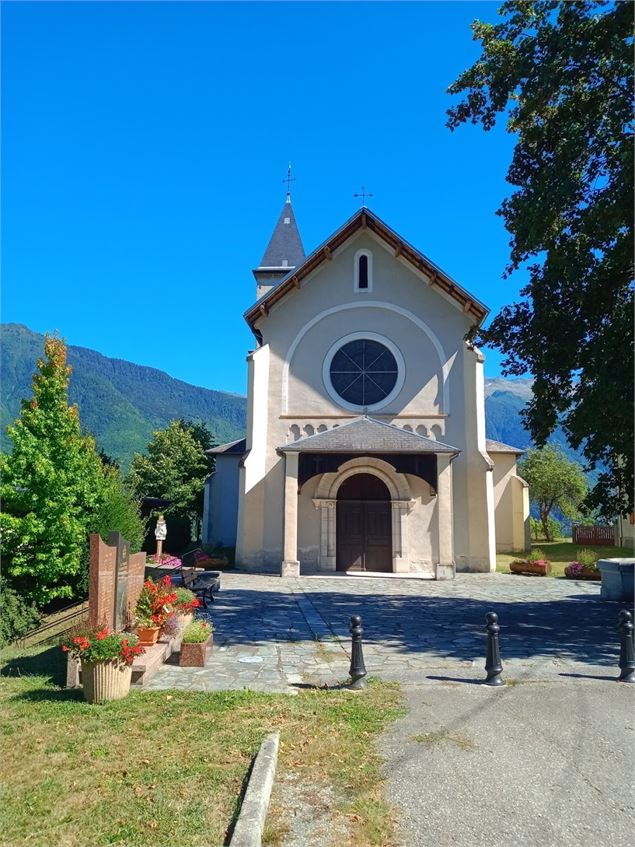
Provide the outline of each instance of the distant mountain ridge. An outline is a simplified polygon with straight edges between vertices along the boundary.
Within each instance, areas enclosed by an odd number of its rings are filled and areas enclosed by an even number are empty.
[[[79,405],[82,427],[94,435],[100,448],[127,468],[134,453],[144,451],[155,429],[164,428],[172,419],[185,418],[206,423],[214,433],[218,444],[244,436],[246,425],[246,397],[194,386],[172,377],[160,370],[105,356],[87,348],[68,345],[68,361],[74,367],[70,384],[70,400]],[[42,355],[44,337],[21,324],[2,324],[0,328],[0,348],[2,372],[2,394],[0,407],[1,445],[3,450],[11,449],[5,428],[19,413],[21,399],[32,397],[31,381],[37,359]],[[520,412],[531,395],[531,379],[485,379],[486,428],[488,437],[523,449],[533,445],[530,436],[523,426]],[[568,445],[561,430],[557,430],[550,440],[572,458],[580,458]]]
[[[73,368],[70,384],[70,400],[78,404],[82,428],[93,433],[99,447],[127,467],[134,453],[144,451],[155,430],[163,428],[172,420],[181,417],[206,423],[214,433],[218,443],[235,439],[244,435],[246,423],[246,400],[242,396],[194,386],[170,376],[160,370],[105,356],[87,348],[68,345],[68,362]],[[3,324],[0,328],[0,346],[2,377],[2,394],[0,407],[1,445],[3,450],[11,449],[5,427],[19,415],[21,399],[32,397],[32,376],[43,350],[44,337],[21,324]]]

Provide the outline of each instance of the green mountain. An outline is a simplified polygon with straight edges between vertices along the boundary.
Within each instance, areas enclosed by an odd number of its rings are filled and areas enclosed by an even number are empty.
[[[154,430],[164,428],[172,419],[185,418],[207,424],[219,443],[236,439],[244,434],[246,422],[246,399],[241,396],[197,387],[173,378],[159,370],[104,356],[94,350],[68,345],[68,360],[73,368],[70,384],[70,400],[78,405],[83,429],[94,435],[100,448],[127,468],[133,454],[145,450]],[[21,399],[32,396],[31,380],[37,360],[43,353],[44,337],[19,324],[5,324],[1,326],[0,347],[2,374],[2,395],[0,408],[1,444],[3,450],[10,449],[10,441],[6,434],[6,425],[12,422],[19,413]]]
[[[99,447],[127,468],[133,453],[144,451],[155,429],[164,428],[172,419],[185,418],[206,423],[214,433],[218,444],[244,436],[246,424],[246,399],[241,396],[197,387],[173,378],[159,370],[104,356],[90,349],[68,346],[68,359],[73,368],[70,386],[71,401],[78,404],[82,426],[95,436]],[[0,347],[2,367],[2,395],[0,413],[2,450],[11,449],[5,427],[19,414],[20,400],[31,396],[31,380],[37,359],[43,352],[43,336],[19,324],[6,324],[1,326]],[[487,436],[523,449],[532,445],[531,438],[523,426],[520,412],[531,395],[531,380],[495,378],[485,382]],[[579,455],[568,446],[561,430],[556,430],[550,441],[563,449],[566,455],[579,460]]]

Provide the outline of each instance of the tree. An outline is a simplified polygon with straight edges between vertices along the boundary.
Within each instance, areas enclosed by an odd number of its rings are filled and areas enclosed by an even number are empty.
[[[579,516],[581,506],[588,492],[587,482],[582,467],[576,462],[569,460],[558,450],[549,445],[539,450],[529,449],[525,459],[519,464],[518,473],[528,482],[531,500],[538,506],[544,536],[549,541],[553,540],[554,525],[551,511],[555,507],[567,518],[574,519]]]
[[[98,508],[89,523],[89,532],[98,532],[106,542],[111,531],[119,531],[129,543],[131,552],[139,551],[143,544],[146,528],[146,520],[140,515],[140,502],[127,487],[118,466],[104,466]]]
[[[193,437],[201,446],[204,451],[216,446],[216,441],[213,433],[204,422],[182,419],[178,421],[183,429],[189,431]],[[212,457],[207,457],[210,470],[213,469],[214,461]]]
[[[2,505],[0,520],[4,574],[25,599],[34,601],[41,606],[56,598],[72,597],[80,581],[87,550],[87,522],[96,511],[100,501],[102,466],[92,438],[81,434],[78,409],[68,404],[68,387],[71,369],[66,362],[66,347],[62,339],[46,335],[44,348],[45,358],[37,361],[37,372],[33,379],[33,398],[22,401],[20,417],[7,429],[14,446],[11,453],[0,457]]]
[[[128,482],[133,492],[139,497],[147,496],[168,499],[173,503],[165,510],[166,518],[171,515],[186,518],[199,529],[202,516],[204,482],[209,472],[208,460],[200,443],[196,440],[188,426],[179,421],[172,421],[165,429],[154,432],[152,441],[148,445],[147,454],[136,453],[133,457]]]
[[[529,282],[521,291],[522,300],[504,308],[487,329],[479,333],[478,342],[493,345],[505,353],[504,374],[534,374],[533,397],[523,415],[534,440],[541,447],[560,421],[572,448],[581,448],[590,470],[600,465],[600,474],[587,502],[608,517],[633,510],[633,276],[632,3],[597,0],[578,2],[530,2],[511,0],[501,6],[502,22],[493,25],[475,21],[471,29],[482,47],[482,56],[449,87],[450,94],[465,94],[465,99],[447,112],[451,130],[468,121],[492,129],[500,112],[507,114],[507,130],[518,137],[507,179],[516,189],[498,211],[511,235],[511,256],[505,277],[528,263]]]

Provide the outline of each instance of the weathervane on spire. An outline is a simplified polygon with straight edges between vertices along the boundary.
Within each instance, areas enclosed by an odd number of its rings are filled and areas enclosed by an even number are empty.
[[[290,186],[291,182],[296,181],[296,178],[291,176],[291,162],[288,162],[288,168],[287,177],[281,181],[287,183],[287,202],[290,203]]]
[[[371,197],[375,196],[371,193],[366,192],[365,186],[362,185],[360,193],[354,193],[354,198],[361,197],[362,199],[362,207],[366,207],[366,203],[365,201],[367,197]]]

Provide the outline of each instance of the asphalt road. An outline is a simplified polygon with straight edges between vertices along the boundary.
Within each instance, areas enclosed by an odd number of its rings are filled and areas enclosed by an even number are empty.
[[[635,816],[635,687],[609,680],[571,679],[541,683],[526,681],[495,690],[478,684],[437,682],[405,689],[409,711],[384,738],[381,751],[386,757],[387,794],[399,809],[404,847],[505,845],[599,847],[626,847],[632,845]]]

